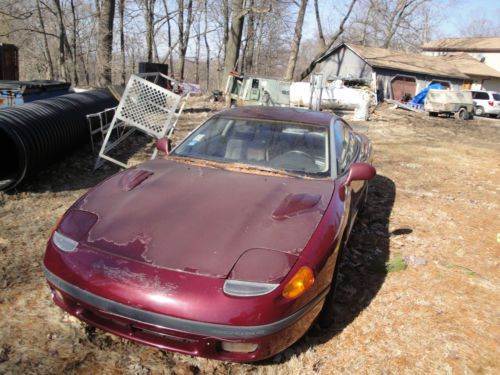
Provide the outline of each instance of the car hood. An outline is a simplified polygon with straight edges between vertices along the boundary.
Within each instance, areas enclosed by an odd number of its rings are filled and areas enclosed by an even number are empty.
[[[152,266],[225,278],[242,254],[251,249],[268,249],[298,255],[303,250],[322,217],[333,192],[333,181],[237,172],[219,168],[198,166],[174,160],[165,159],[151,161],[113,176],[88,193],[74,208],[89,211],[99,218],[83,241],[94,248],[126,258],[148,263]]]

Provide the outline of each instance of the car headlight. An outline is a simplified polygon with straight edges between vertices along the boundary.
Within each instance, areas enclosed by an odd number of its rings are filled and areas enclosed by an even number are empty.
[[[55,225],[52,231],[52,241],[55,246],[62,251],[71,252],[75,250],[78,244],[87,234],[97,221],[97,216],[94,214],[86,211],[75,209],[70,209]]]
[[[274,250],[255,248],[246,251],[242,254],[235,264],[223,286],[223,292],[227,295],[241,297],[252,297],[265,295],[274,291],[286,276],[297,260],[299,256]]]
[[[78,245],[78,242],[73,240],[66,236],[65,236],[57,231],[55,231],[53,235],[52,240],[55,246],[61,250],[67,252],[71,252],[75,250],[77,245]]]
[[[235,280],[226,280],[224,284],[223,289],[224,293],[228,295],[242,297],[251,297],[264,295],[270,293],[276,289],[280,285],[273,283],[262,283],[245,281]]]

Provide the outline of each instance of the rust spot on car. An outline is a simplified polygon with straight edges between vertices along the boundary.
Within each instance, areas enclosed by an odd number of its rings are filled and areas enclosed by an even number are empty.
[[[104,274],[107,278],[115,280],[126,285],[137,286],[145,290],[165,294],[172,294],[177,289],[177,285],[170,283],[166,283],[161,281],[158,275],[152,277],[150,274],[146,274],[134,272],[125,267],[113,267],[106,265],[102,260],[92,266],[94,270]]]

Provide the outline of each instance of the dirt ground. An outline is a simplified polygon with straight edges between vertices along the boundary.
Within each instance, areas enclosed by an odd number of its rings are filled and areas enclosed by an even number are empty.
[[[305,337],[285,352],[265,362],[256,364],[235,364],[169,353],[136,344],[87,327],[52,304],[40,264],[51,227],[60,216],[84,191],[118,170],[109,164],[94,172],[93,160],[88,147],[44,171],[12,192],[0,194],[0,373],[9,374],[241,374],[363,374],[445,373],[450,374],[500,374],[499,252],[500,248],[500,121],[475,120],[464,122],[446,118],[432,118],[382,105],[372,114],[372,119],[358,127],[373,140],[378,175],[370,187],[368,204],[355,225],[341,274],[341,282],[337,298],[336,321],[330,330],[313,327]],[[208,116],[215,107],[198,99],[190,102],[191,108],[182,116],[176,135],[177,140]],[[145,138],[139,137],[132,141],[135,161],[145,158]]]

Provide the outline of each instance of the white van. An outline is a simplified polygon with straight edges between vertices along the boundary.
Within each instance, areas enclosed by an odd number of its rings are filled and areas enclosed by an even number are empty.
[[[488,115],[492,117],[496,117],[500,115],[500,93],[495,92],[491,91],[475,91],[471,90],[471,92],[474,104],[474,112],[476,116]]]

